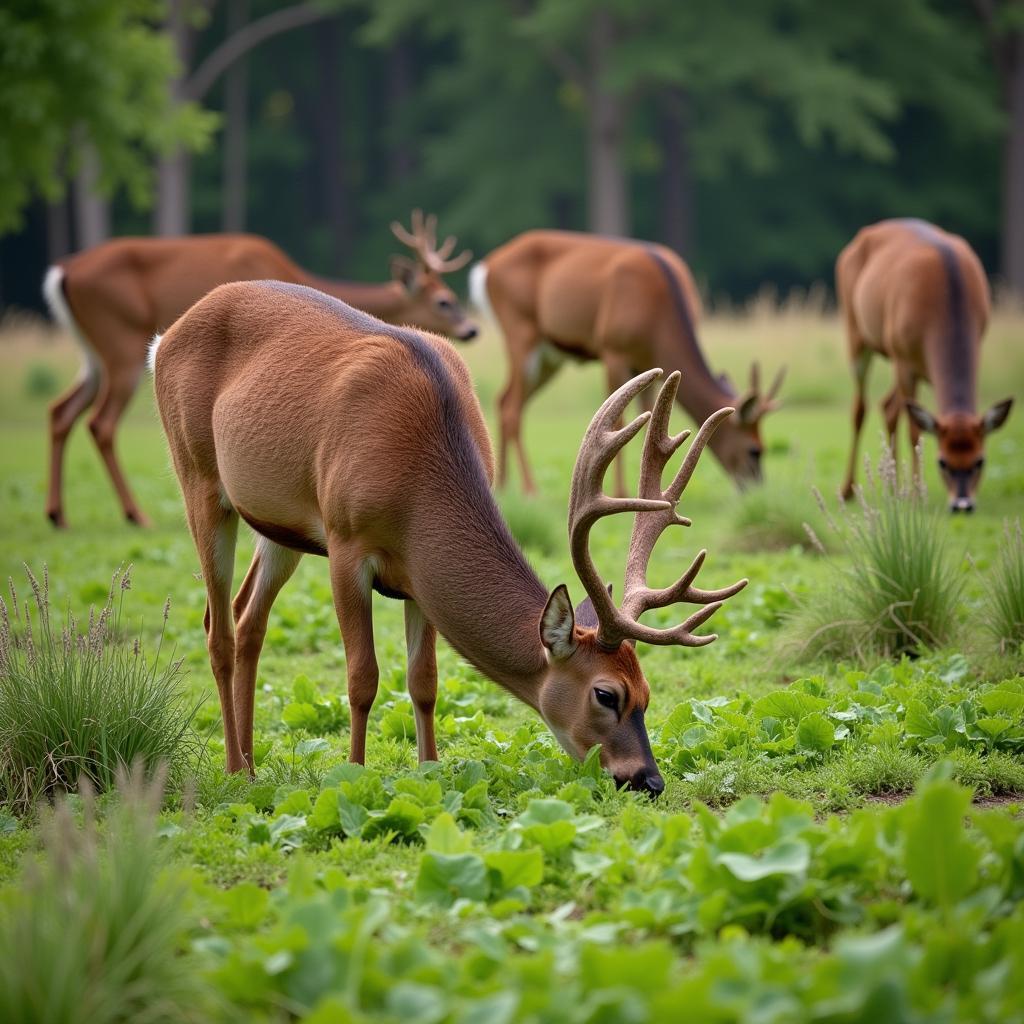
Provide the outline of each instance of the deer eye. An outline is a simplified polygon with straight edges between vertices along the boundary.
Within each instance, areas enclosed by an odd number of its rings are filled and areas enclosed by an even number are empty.
[[[453,308],[453,304],[451,300],[444,298],[439,298],[436,303],[439,309],[447,311]]]
[[[617,694],[612,691],[598,687],[594,687],[594,694],[599,704],[617,712],[619,703]]]

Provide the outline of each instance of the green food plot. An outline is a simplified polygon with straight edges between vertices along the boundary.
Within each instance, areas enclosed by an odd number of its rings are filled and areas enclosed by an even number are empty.
[[[1024,1020],[1024,685],[1021,654],[985,631],[990,584],[1008,547],[1003,521],[1022,512],[1024,412],[991,437],[976,514],[937,518],[960,595],[948,640],[900,660],[804,656],[791,618],[802,605],[824,604],[848,558],[810,494],[818,485],[833,516],[849,440],[849,381],[836,322],[797,314],[711,321],[703,335],[711,364],[740,382],[755,355],[767,371],[788,362],[787,406],[765,422],[767,488],[740,496],[707,457],[682,500],[694,526],[664,535],[651,566],[654,585],[671,582],[701,546],[709,549],[700,585],[717,588],[745,575],[752,582],[710,621],[720,640],[706,649],[640,648],[653,696],[647,722],[667,790],[658,802],[616,790],[596,759],[570,762],[538,719],[439,643],[438,763],[417,767],[400,604],[375,598],[374,620],[382,684],[370,723],[366,768],[348,765],[345,667],[324,560],[307,557],[274,606],[256,691],[256,781],[224,776],[220,721],[201,625],[206,596],[146,384],[118,438],[124,466],[153,530],[125,526],[86,431],[77,429],[68,452],[66,507],[71,530],[57,535],[43,518],[47,369],[70,381],[71,348],[0,334],[0,496],[4,511],[0,569],[32,600],[22,565],[48,566],[54,621],[104,603],[113,569],[133,564],[114,647],[140,637],[144,656],[184,660],[174,685],[181,716],[192,714],[188,769],[169,784],[155,821],[137,808],[143,797],[71,798],[63,824],[13,805],[0,813],[0,1019],[23,1020],[104,1020],[135,1020],[127,990],[165,992],[164,1020],[483,1022]],[[542,580],[583,597],[568,560],[564,507],[576,445],[604,390],[599,369],[569,367],[527,408],[525,437],[542,495],[532,502],[509,494],[501,504]],[[999,316],[987,341],[982,401],[1024,393],[1022,320]],[[490,422],[505,363],[497,339],[463,349]],[[604,521],[593,531],[595,561],[619,590],[630,522]],[[66,955],[60,939],[77,931],[111,936],[85,956]],[[124,964],[132,928],[155,936],[143,963]],[[925,445],[930,506],[942,509],[933,448]],[[872,409],[864,449],[876,457],[881,419]],[[110,896],[124,874],[139,913]],[[253,543],[243,529],[235,578],[240,583]],[[833,552],[822,557],[806,537],[805,520]],[[61,930],[32,908],[63,906]],[[656,626],[679,621],[679,608],[651,613]],[[888,386],[888,369],[874,368],[877,394]],[[49,869],[73,857],[76,871]]]

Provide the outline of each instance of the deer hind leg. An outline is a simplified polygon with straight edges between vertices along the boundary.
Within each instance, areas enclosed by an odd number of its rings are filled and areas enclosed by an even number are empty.
[[[235,631],[232,689],[235,722],[241,754],[250,772],[254,771],[253,746],[254,696],[258,664],[266,632],[270,610],[280,590],[292,575],[302,557],[300,553],[260,536],[257,542],[256,551],[244,581],[233,603]]]
[[[361,764],[365,762],[367,723],[377,693],[379,674],[375,653],[372,622],[372,589],[374,568],[373,561],[347,544],[331,538],[328,543],[331,581],[335,604],[345,650],[351,725],[350,761]]]
[[[897,460],[897,431],[899,418],[903,405],[903,398],[898,380],[886,395],[882,402],[882,409],[888,441],[888,445],[894,460]]]
[[[853,366],[855,389],[852,410],[852,440],[846,475],[841,493],[844,499],[852,498],[860,438],[866,411],[866,383],[872,352],[862,346],[853,358]]]
[[[418,757],[419,762],[438,760],[434,724],[434,713],[437,692],[436,643],[436,630],[428,623],[418,605],[411,600],[405,600],[405,626],[407,649],[407,685],[413,703],[416,726]]]
[[[921,469],[919,445],[921,432],[913,418],[908,414],[906,418],[911,449],[912,465],[912,480],[916,486],[921,480]],[[917,379],[912,370],[900,368],[898,372],[897,383],[900,393],[900,407],[902,411],[906,412],[906,403],[916,398],[917,384]]]
[[[535,486],[521,438],[522,412],[530,396],[544,381],[537,382],[540,359],[540,341],[536,327],[532,322],[517,318],[512,322],[507,316],[503,319],[499,308],[495,310],[503,326],[509,363],[509,373],[505,388],[499,398],[499,433],[497,483],[499,488],[505,487],[508,476],[508,454],[510,446],[514,449],[518,460],[522,487],[527,494],[535,493]]]
[[[55,526],[62,528],[67,525],[63,509],[63,461],[67,439],[75,423],[96,398],[100,383],[100,371],[93,358],[87,357],[82,373],[71,389],[52,405],[49,412],[50,442],[50,463],[49,486],[46,508],[46,515]]]
[[[144,367],[145,346],[141,342],[138,348],[138,360],[130,363],[123,363],[113,370],[108,370],[96,410],[89,423],[89,428],[122,506],[126,519],[136,525],[147,526],[148,521],[139,508],[132,495],[115,453],[114,442],[118,424],[136,389]]]
[[[229,772],[238,772],[247,768],[239,744],[232,695],[232,682],[235,646],[232,623],[231,594],[238,516],[233,509],[224,507],[218,482],[200,478],[181,482],[188,521],[197,551],[207,591],[207,604],[204,623],[211,666],[217,687],[221,707],[225,742],[226,767]]]

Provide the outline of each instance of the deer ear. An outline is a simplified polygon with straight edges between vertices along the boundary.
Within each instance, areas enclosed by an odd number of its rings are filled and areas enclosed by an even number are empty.
[[[551,594],[540,620],[540,633],[541,641],[555,660],[564,660],[574,652],[577,646],[574,634],[575,621],[572,603],[566,586],[562,583]]]
[[[740,423],[744,426],[752,426],[757,420],[762,412],[761,407],[760,396],[755,392],[749,392],[742,400],[738,406],[736,414]]]
[[[1013,398],[1009,398],[992,406],[983,416],[983,423],[985,434],[990,433],[999,428],[1004,424],[1012,408],[1013,402]]]
[[[413,261],[401,256],[392,256],[390,260],[390,268],[392,279],[400,283],[408,291],[412,291],[416,281],[417,273],[417,266]]]
[[[938,433],[938,426],[936,418],[931,413],[915,402],[911,401],[906,401],[906,407],[907,411],[912,421],[923,431],[934,434]]]
[[[575,619],[577,624],[581,627],[595,629],[599,627],[599,621],[591,598],[588,596],[575,608]],[[613,587],[610,582],[607,586],[607,590],[610,597],[612,597]]]

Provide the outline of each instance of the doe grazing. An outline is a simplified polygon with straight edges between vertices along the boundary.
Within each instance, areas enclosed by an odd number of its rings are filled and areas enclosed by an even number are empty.
[[[666,430],[679,375],[670,375],[651,412],[619,428],[624,408],[662,372],[654,369],[621,386],[601,407],[586,433],[574,472],[569,520],[572,557],[589,598],[574,610],[564,584],[548,593],[512,538],[491,494],[493,459],[484,421],[466,366],[450,343],[436,336],[390,326],[313,289],[277,281],[222,285],[197,303],[164,334],[153,360],[156,397],[207,587],[206,633],[222,709],[228,770],[252,769],[254,691],[258,661],[272,604],[304,553],[325,554],[346,654],[353,762],[364,761],[367,721],[379,685],[371,616],[371,592],[404,601],[410,694],[414,705],[419,760],[437,759],[433,717],[436,695],[435,630],[480,671],[539,712],[567,753],[579,759],[600,742],[602,763],[619,782],[657,795],[664,785],[649,745],[644,717],[651,694],[633,647],[634,641],[702,647],[716,637],[692,632],[747,581],[716,591],[692,585],[706,554],[701,551],[676,585],[659,590],[646,586],[647,561],[662,530],[688,522],[675,508],[703,449],[732,410],[717,410],[705,421],[672,482],[662,490],[662,469],[689,432],[671,438]],[[599,518],[618,512],[636,512],[623,605],[616,608],[586,550],[590,529]],[[612,499],[600,490],[605,471],[617,452],[648,423],[638,498]],[[254,559],[233,603],[230,596],[237,525],[241,517],[259,534]],[[637,621],[644,611],[682,601],[700,606],[677,628],[655,629]]]
[[[656,366],[683,372],[677,400],[698,424],[721,407],[734,406],[736,412],[721,425],[709,446],[730,476],[740,485],[762,479],[760,420],[775,407],[783,372],[763,394],[756,365],[752,368],[750,389],[740,397],[726,376],[711,373],[695,333],[700,300],[687,264],[665,246],[567,231],[531,230],[511,239],[473,267],[470,277],[471,296],[476,306],[491,312],[503,330],[508,359],[508,381],[499,401],[498,485],[506,484],[509,445],[518,455],[522,487],[529,493],[536,490],[521,439],[521,419],[526,404],[568,358],[603,362],[610,392],[636,373]],[[617,493],[625,493],[621,459],[617,467]]]
[[[455,239],[448,239],[439,250],[433,243],[436,221],[415,211],[413,235],[394,223],[392,230],[403,244],[411,246],[416,258],[393,257],[391,282],[378,284],[332,281],[307,273],[270,241],[253,235],[211,235],[171,238],[118,238],[65,259],[48,270],[43,292],[54,319],[74,335],[82,350],[82,371],[73,385],[50,409],[50,466],[46,514],[57,527],[66,526],[63,496],[63,456],[69,432],[87,408],[95,406],[88,425],[128,520],[141,526],[147,522],[130,489],[113,447],[118,424],[143,375],[149,341],[216,285],[232,281],[272,278],[314,286],[393,323],[409,323],[468,341],[477,331],[441,275],[462,266],[472,257],[468,252],[449,260]]]
[[[990,292],[981,262],[965,239],[919,219],[886,220],[863,228],[841,252],[836,265],[836,288],[844,320],[855,384],[852,445],[842,494],[848,498],[853,492],[859,438],[864,419],[867,372],[875,353],[891,360],[895,379],[882,404],[890,446],[894,446],[899,417],[906,410],[915,473],[919,472],[917,446],[921,431],[937,435],[939,451],[938,462],[952,512],[972,512],[984,462],[985,436],[1004,424],[1014,401],[1008,397],[981,414],[977,413],[977,379],[982,340],[990,315]],[[934,390],[937,412],[931,413],[915,401],[918,382],[927,381]]]

